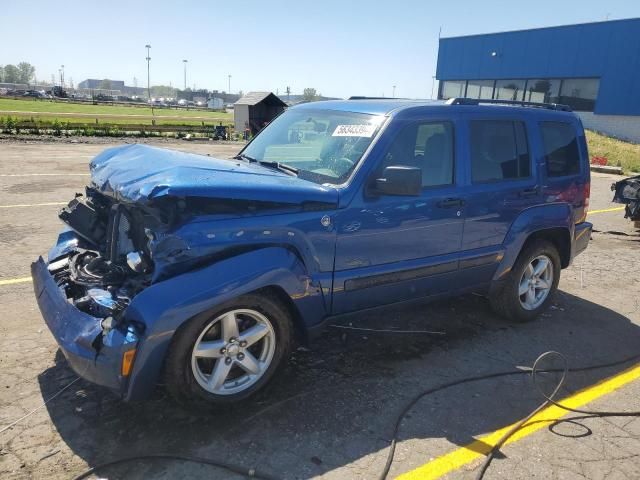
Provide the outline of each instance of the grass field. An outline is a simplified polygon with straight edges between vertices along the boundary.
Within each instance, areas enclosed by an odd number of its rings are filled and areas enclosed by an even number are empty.
[[[594,132],[587,130],[586,134],[590,157],[606,157],[608,161],[608,165],[622,167],[626,173],[633,172],[640,172],[640,145],[626,142]]]
[[[26,100],[4,99],[0,98],[0,116],[9,116],[20,119],[40,119],[44,121],[52,121],[56,119],[62,122],[81,123],[95,123],[96,117],[100,123],[119,124],[150,124],[153,118],[157,124],[184,124],[189,125],[221,121],[225,123],[232,121],[233,115],[226,112],[162,108],[155,108],[152,115],[152,108],[145,106],[101,105],[79,104],[46,100]]]

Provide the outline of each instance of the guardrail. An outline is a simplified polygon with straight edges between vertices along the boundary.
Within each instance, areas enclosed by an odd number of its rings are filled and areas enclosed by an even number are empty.
[[[59,103],[83,105],[118,106],[125,106],[135,108],[151,108],[161,110],[173,110],[196,111],[208,112],[217,111],[225,111],[225,108],[216,110],[201,106],[164,105],[150,104],[146,102],[140,102],[130,101],[132,102],[113,100],[114,101],[73,98],[41,98],[6,95],[1,95],[0,99],[5,99],[41,102]]]
[[[9,133],[30,133],[34,134],[49,133],[56,135],[114,136],[137,134],[141,136],[168,133],[185,134],[190,133],[207,135],[212,137],[216,137],[216,127],[220,122],[208,124],[203,122],[199,125],[179,125],[163,124],[159,125],[137,124],[89,123],[53,122],[37,122],[16,120],[9,124],[0,124],[0,132]],[[232,125],[226,125],[228,134],[232,131]]]

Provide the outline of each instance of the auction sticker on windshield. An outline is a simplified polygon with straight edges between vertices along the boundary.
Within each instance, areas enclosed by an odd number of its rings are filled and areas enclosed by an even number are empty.
[[[377,125],[365,124],[357,124],[353,125],[338,125],[331,136],[338,137],[371,137],[375,131]]]

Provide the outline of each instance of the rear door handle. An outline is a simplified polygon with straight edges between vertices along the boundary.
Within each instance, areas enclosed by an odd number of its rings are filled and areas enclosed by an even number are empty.
[[[462,207],[464,204],[464,200],[459,198],[448,198],[437,203],[436,205],[441,208],[447,208]]]
[[[534,197],[538,195],[539,191],[538,187],[535,187],[531,188],[520,191],[519,196],[523,198],[529,198]]]

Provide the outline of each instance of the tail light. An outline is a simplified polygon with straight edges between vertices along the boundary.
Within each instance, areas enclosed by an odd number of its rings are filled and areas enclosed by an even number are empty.
[[[582,217],[580,221],[585,221],[587,216],[588,212],[590,197],[590,182],[586,182],[584,186],[583,195],[583,205],[584,205]]]

